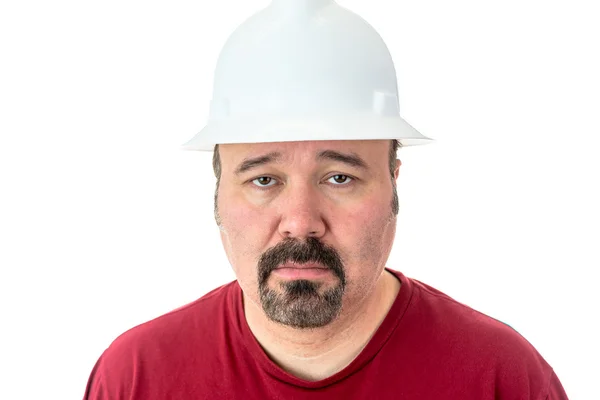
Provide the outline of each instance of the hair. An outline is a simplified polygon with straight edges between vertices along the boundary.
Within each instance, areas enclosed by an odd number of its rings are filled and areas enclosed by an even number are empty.
[[[393,215],[397,215],[399,211],[399,204],[396,186],[395,173],[396,167],[397,153],[398,149],[402,147],[401,143],[396,139],[390,140],[390,145],[388,155],[389,169],[393,187],[392,209]],[[221,161],[219,151],[219,143],[214,146],[213,158],[212,161],[213,169],[216,179],[216,185],[214,197],[214,213],[217,224],[220,225],[220,218],[218,214],[217,205],[218,190],[221,176]]]

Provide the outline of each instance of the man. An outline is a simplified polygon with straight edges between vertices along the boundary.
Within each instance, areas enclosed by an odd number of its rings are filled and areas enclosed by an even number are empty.
[[[99,359],[90,376],[85,399],[478,399],[567,399],[565,392],[551,367],[525,339],[509,327],[458,302],[430,287],[385,266],[394,240],[398,207],[396,182],[399,172],[398,147],[428,141],[399,116],[395,73],[389,54],[379,36],[360,18],[328,0],[274,0],[273,4],[244,23],[231,37],[218,60],[209,124],[185,146],[194,150],[214,150],[213,164],[217,181],[214,210],[224,249],[237,278],[186,306],[134,328],[117,338]]]

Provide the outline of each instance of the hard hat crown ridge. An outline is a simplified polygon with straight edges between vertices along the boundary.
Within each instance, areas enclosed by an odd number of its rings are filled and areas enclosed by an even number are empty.
[[[283,12],[298,13],[305,12],[309,13],[313,10],[316,10],[324,6],[329,4],[334,3],[334,0],[272,0],[271,7],[275,10],[279,12]]]
[[[430,140],[411,127],[399,114],[397,83],[394,65],[387,47],[377,32],[359,16],[340,6],[334,0],[273,0],[271,4],[245,21],[229,37],[220,54],[215,71],[213,93],[208,124],[183,147],[190,150],[212,150],[215,144],[321,140],[396,139],[404,145],[422,144]]]

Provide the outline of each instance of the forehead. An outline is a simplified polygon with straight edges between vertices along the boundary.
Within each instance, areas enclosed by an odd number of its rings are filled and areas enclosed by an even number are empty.
[[[358,156],[371,166],[377,165],[381,160],[387,165],[387,157],[390,147],[390,140],[332,140],[330,141],[306,141],[240,144],[219,144],[219,154],[223,168],[232,168],[240,162],[248,158],[257,157],[277,153],[280,161],[287,163],[314,163],[319,161],[318,155],[329,150],[346,154],[353,154]]]

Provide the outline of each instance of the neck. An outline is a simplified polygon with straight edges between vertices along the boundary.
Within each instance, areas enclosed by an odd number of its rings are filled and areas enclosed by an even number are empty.
[[[400,282],[390,273],[384,270],[369,294],[352,308],[344,309],[337,319],[324,327],[312,329],[298,329],[276,323],[267,318],[259,305],[252,302],[244,295],[244,308],[248,324],[252,332],[268,356],[283,369],[289,373],[305,380],[314,381],[324,379],[343,369],[361,352],[373,335],[389,311],[400,289]]]

